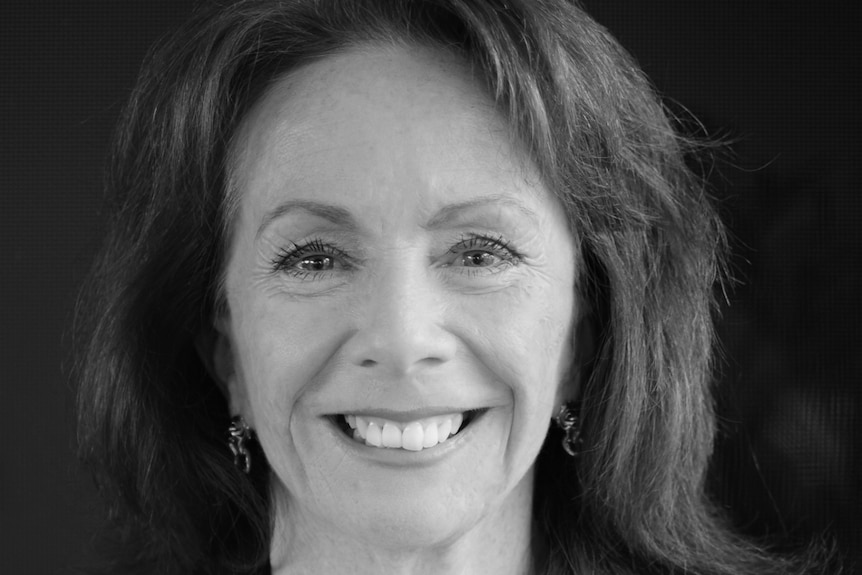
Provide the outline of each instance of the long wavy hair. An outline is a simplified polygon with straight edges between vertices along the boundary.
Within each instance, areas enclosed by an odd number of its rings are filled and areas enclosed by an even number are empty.
[[[235,469],[225,442],[229,416],[225,398],[201,362],[194,343],[224,303],[221,280],[237,193],[230,187],[231,141],[246,112],[278,77],[321,58],[370,43],[419,44],[453,52],[470,65],[519,138],[527,144],[546,181],[560,199],[583,252],[586,267],[580,288],[598,326],[596,347],[582,386],[583,452],[576,463],[565,457],[553,431],[538,457],[534,514],[548,553],[536,570],[548,573],[793,573],[803,568],[775,558],[734,536],[705,494],[705,476],[715,428],[710,395],[713,289],[722,267],[723,231],[701,183],[684,164],[691,143],[677,134],[668,115],[634,61],[614,39],[576,4],[560,0],[250,0],[205,8],[149,54],[120,123],[106,180],[112,212],[107,239],[83,293],[78,317],[81,336],[79,412],[80,454],[110,505],[111,572],[206,573],[266,572],[272,528],[268,468],[260,452],[251,477]]]

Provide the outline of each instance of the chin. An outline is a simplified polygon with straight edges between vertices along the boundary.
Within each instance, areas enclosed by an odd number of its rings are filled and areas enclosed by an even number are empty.
[[[461,537],[493,512],[505,510],[508,497],[524,478],[514,478],[506,457],[511,420],[511,409],[492,409],[474,417],[449,440],[430,449],[415,452],[370,446],[356,441],[338,421],[327,421],[323,429],[317,427],[307,435],[315,441],[299,451],[300,457],[316,454],[315,467],[305,469],[301,489],[286,489],[293,495],[287,509],[299,507],[348,536],[370,544],[403,549],[444,545]]]

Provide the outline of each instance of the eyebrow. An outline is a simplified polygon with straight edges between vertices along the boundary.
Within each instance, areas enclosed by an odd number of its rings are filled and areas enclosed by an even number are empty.
[[[493,194],[447,205],[440,209],[423,227],[427,229],[432,229],[442,227],[450,223],[457,218],[459,213],[475,208],[501,203],[514,208],[538,224],[538,217],[533,211],[516,199],[508,196]]]
[[[266,214],[257,232],[258,237],[271,222],[293,211],[303,210],[339,226],[355,231],[358,227],[352,215],[347,209],[331,204],[310,200],[290,200],[280,204],[274,209]],[[539,221],[537,215],[522,203],[511,197],[495,194],[446,205],[442,208],[422,227],[426,229],[433,229],[442,227],[457,219],[459,213],[474,208],[501,203],[514,208],[535,222]]]
[[[274,209],[266,214],[257,232],[258,238],[265,228],[273,221],[291,212],[299,210],[303,210],[339,226],[352,230],[356,230],[358,226],[349,211],[341,207],[330,204],[308,200],[290,200],[280,204]]]

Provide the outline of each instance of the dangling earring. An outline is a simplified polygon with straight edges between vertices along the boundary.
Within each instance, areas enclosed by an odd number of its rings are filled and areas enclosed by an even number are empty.
[[[232,417],[228,432],[229,432],[228,445],[233,455],[233,461],[235,466],[247,474],[251,471],[251,457],[247,443],[251,438],[251,429],[240,415]]]
[[[577,457],[580,453],[580,448],[583,441],[580,435],[580,419],[574,403],[569,404],[563,404],[554,420],[557,426],[564,431],[565,435],[562,442],[562,445],[567,454],[572,457]]]

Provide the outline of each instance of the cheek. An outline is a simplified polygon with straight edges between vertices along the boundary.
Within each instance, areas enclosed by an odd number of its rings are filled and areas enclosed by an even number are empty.
[[[523,380],[522,400],[525,395],[530,403],[545,403],[555,396],[572,363],[573,357],[571,346],[571,328],[573,313],[573,296],[569,293],[558,293],[551,295],[545,293],[532,298],[522,306],[521,311],[517,318],[515,327],[521,335],[520,347],[521,351],[520,359],[525,371]]]
[[[470,323],[476,339],[484,349],[480,353],[486,358],[485,362],[513,391],[517,403],[537,404],[547,402],[555,394],[573,359],[571,344],[571,327],[575,311],[574,304],[573,282],[538,274],[527,281],[470,306]]]
[[[243,389],[247,406],[255,418],[262,416],[271,424],[286,426],[295,405],[308,390],[314,387],[323,366],[327,365],[340,341],[339,336],[344,315],[330,306],[318,306],[287,301],[283,296],[265,297],[258,292],[236,297],[237,307],[231,307],[236,354],[238,383]]]

